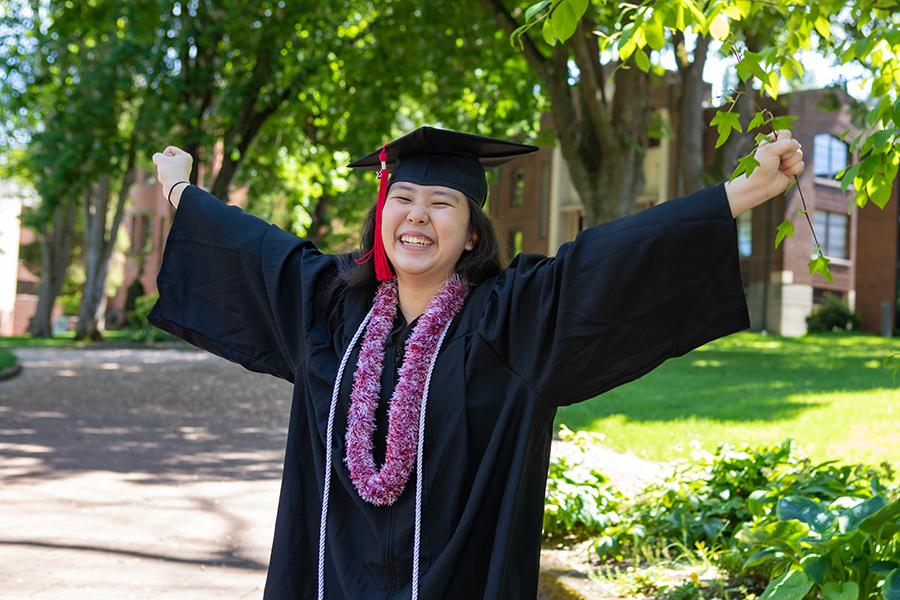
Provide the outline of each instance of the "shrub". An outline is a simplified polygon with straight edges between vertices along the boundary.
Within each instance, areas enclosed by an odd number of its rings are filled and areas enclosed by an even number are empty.
[[[12,367],[17,364],[18,361],[16,355],[11,352],[11,351],[0,348],[0,372],[8,368]]]
[[[549,540],[580,541],[599,534],[607,528],[620,522],[619,507],[623,502],[623,497],[611,485],[608,478],[598,471],[584,465],[584,455],[592,443],[596,443],[601,436],[587,432],[574,433],[563,425],[559,433],[560,439],[573,442],[579,453],[572,461],[563,456],[554,458],[550,464],[546,491],[543,524],[543,536]]]
[[[158,292],[153,293],[136,297],[134,310],[126,312],[126,320],[129,328],[132,332],[132,339],[136,341],[148,341],[153,342],[174,339],[171,335],[149,324],[147,317],[152,308],[155,304],[159,296]]]
[[[823,303],[819,306],[806,318],[808,332],[829,332],[859,330],[861,321],[858,311],[851,311],[847,303],[833,294],[826,293]]]
[[[886,462],[877,468],[860,465],[837,465],[835,460],[817,464],[795,456],[790,439],[776,446],[719,446],[713,454],[696,451],[690,459],[676,462],[671,476],[650,484],[631,501],[626,501],[597,470],[581,471],[561,458],[551,464],[544,524],[546,536],[594,537],[591,547],[599,558],[622,560],[627,553],[637,559],[670,555],[673,549],[684,558],[713,563],[732,578],[742,575],[744,583],[760,591],[769,583],[760,600],[802,599],[810,594],[826,600],[900,598],[900,501],[893,468]],[[670,598],[704,597],[715,590],[685,584],[678,588],[666,588]],[[563,427],[562,437],[569,440],[586,434],[574,434]]]

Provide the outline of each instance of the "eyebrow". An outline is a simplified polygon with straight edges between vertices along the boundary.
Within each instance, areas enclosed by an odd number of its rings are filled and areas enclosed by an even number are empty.
[[[458,203],[460,199],[457,195],[445,190],[434,190],[428,195],[436,195],[445,197],[453,200]],[[401,182],[399,182],[391,186],[391,193],[395,190],[401,191],[414,192],[414,188]]]

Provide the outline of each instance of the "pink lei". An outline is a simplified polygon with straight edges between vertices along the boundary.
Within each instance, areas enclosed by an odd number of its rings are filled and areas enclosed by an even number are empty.
[[[461,308],[468,293],[468,285],[454,274],[431,300],[406,343],[405,357],[399,372],[399,380],[391,397],[385,462],[380,471],[376,469],[373,453],[373,438],[375,427],[375,412],[379,402],[385,343],[393,327],[398,303],[397,283],[395,279],[382,283],[376,292],[371,319],[365,332],[355,371],[348,419],[345,460],[357,491],[364,500],[379,506],[391,505],[399,498],[408,480],[416,458],[423,393],[430,370],[429,366],[438,350],[437,344],[443,330]]]

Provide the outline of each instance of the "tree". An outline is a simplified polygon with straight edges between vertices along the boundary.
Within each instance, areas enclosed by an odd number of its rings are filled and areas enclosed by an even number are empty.
[[[802,49],[810,49],[814,41],[823,53],[832,53],[839,64],[858,63],[871,73],[871,100],[859,108],[869,129],[852,141],[851,150],[859,156],[858,162],[840,174],[845,192],[851,181],[856,189],[855,202],[863,207],[870,199],[883,208],[890,196],[900,160],[898,78],[900,68],[900,14],[894,1],[863,0],[851,3],[844,0],[828,0],[814,4],[785,2],[752,3],[748,0],[711,0],[700,6],[693,0],[671,0],[625,5],[613,16],[606,5],[594,5],[585,0],[543,0],[528,7],[519,23],[500,0],[484,0],[549,88],[562,88],[559,78],[562,63],[572,57],[579,70],[571,97],[562,90],[548,90],[555,114],[575,114],[570,104],[579,106],[581,135],[561,131],[560,144],[573,172],[593,174],[597,183],[605,183],[603,162],[622,162],[608,152],[600,154],[598,167],[570,163],[587,155],[579,149],[593,147],[610,125],[630,149],[633,140],[617,118],[615,99],[611,106],[602,92],[603,67],[597,66],[604,51],[618,55],[617,71],[633,72],[623,87],[620,74],[616,79],[616,96],[623,92],[630,94],[635,86],[631,81],[636,71],[649,72],[652,66],[646,50],[661,50],[668,31],[679,44],[689,32],[699,37],[692,64],[679,55],[679,70],[683,77],[697,79],[690,65],[698,65],[709,36],[723,42],[723,52],[736,54],[738,74],[746,89],[731,91],[728,110],[718,112],[711,124],[719,130],[717,147],[727,143],[732,131],[743,133],[758,130],[757,143],[763,133],[789,125],[789,120],[758,109],[751,114],[732,113],[742,98],[745,103],[755,95],[754,82],[764,96],[776,100],[781,82],[801,77],[804,69],[795,56]],[[587,185],[591,177],[577,177],[574,183],[587,204],[604,204]],[[739,159],[731,177],[751,173],[756,166],[752,151]],[[810,273],[818,272],[830,279],[827,261],[816,242],[818,257],[809,263]],[[780,225],[776,243],[794,231],[789,218]],[[696,177],[696,164],[688,166],[689,180]],[[611,189],[622,203],[622,186]],[[556,73],[545,68],[548,60],[557,65]],[[733,30],[747,32],[742,40]],[[595,205],[592,212],[604,212]]]

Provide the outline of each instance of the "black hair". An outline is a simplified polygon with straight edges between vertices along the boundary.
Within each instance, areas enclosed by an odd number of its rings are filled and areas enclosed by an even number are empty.
[[[502,255],[497,233],[491,217],[483,211],[481,207],[465,195],[470,210],[469,234],[475,234],[476,240],[472,250],[464,250],[455,267],[455,273],[474,286],[499,274],[502,270]],[[340,260],[339,271],[329,291],[332,305],[340,294],[350,288],[376,288],[378,283],[375,273],[374,257],[359,265],[353,260]],[[365,217],[361,233],[359,250],[349,255],[349,259],[355,259],[368,253],[374,246],[376,206],[374,204]]]

